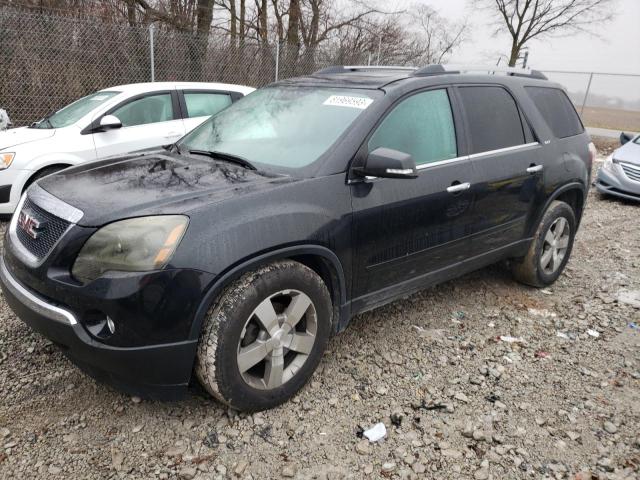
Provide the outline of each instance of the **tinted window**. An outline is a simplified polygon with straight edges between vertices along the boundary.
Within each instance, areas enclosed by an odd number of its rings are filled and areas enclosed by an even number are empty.
[[[204,116],[210,116],[217,113],[231,104],[231,98],[228,94],[199,92],[185,92],[184,97],[187,109],[187,114],[189,118]]]
[[[456,138],[454,124],[449,99],[446,90],[433,90],[414,95],[403,101],[388,114],[370,139],[368,145],[369,152],[381,147],[398,150],[412,155],[417,165],[453,158],[457,156]]]
[[[561,90],[556,88],[534,87],[525,87],[527,92],[533,101],[553,133],[558,138],[563,138],[580,134],[584,132],[584,129],[577,113],[573,105],[565,93]]]
[[[459,90],[467,116],[469,133],[471,144],[471,153],[479,153],[524,144],[525,142],[524,134],[519,112],[513,97],[504,88],[490,86],[486,87],[461,87]]]
[[[112,114],[116,116],[122,123],[124,127],[167,121],[174,119],[171,94],[170,93],[147,96],[130,102],[116,109]]]

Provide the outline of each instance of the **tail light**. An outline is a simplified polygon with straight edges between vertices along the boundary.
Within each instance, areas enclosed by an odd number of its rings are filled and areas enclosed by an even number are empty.
[[[588,146],[588,148],[590,156],[590,161],[592,165],[595,162],[597,154],[597,150],[593,142],[590,142]]]

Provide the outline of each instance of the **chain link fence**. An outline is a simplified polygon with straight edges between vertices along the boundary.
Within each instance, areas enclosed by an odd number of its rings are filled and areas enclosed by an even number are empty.
[[[312,49],[293,48],[286,45],[275,45],[248,40],[231,45],[228,38],[213,35],[203,39],[193,34],[171,30],[157,25],[139,27],[110,23],[91,18],[75,18],[31,13],[9,8],[0,8],[0,70],[2,77],[0,84],[0,107],[7,110],[14,126],[27,125],[49,113],[93,91],[121,84],[156,81],[193,81],[234,83],[260,87],[277,79],[307,74],[329,65],[360,63],[367,60],[368,55],[334,48]]]
[[[87,94],[103,88],[122,84],[153,81],[195,81],[235,83],[259,87],[279,79],[308,74],[329,65],[367,64],[373,59],[382,64],[393,59],[380,58],[380,53],[359,51],[333,44],[308,49],[254,41],[230,42],[228,35],[211,35],[206,38],[156,25],[133,27],[88,17],[81,18],[39,13],[0,6],[0,107],[8,111],[14,126],[27,125]],[[550,78],[566,86],[588,126],[640,132],[640,75],[621,75],[605,73],[544,71]]]

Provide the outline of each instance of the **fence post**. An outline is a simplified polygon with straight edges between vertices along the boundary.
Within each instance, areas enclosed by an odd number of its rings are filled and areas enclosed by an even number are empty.
[[[155,76],[154,53],[154,24],[149,24],[149,48],[150,56],[151,78],[151,82],[155,82]]]
[[[590,89],[594,73],[592,72],[591,71],[589,78],[588,84],[587,87],[583,101],[580,114],[582,116],[590,91]]]
[[[279,78],[279,66],[280,46],[280,42],[276,40],[276,45],[275,66],[275,81],[277,82]]]

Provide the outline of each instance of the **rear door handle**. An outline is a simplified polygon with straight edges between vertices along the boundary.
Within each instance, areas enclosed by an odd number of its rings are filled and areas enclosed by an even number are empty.
[[[472,185],[468,182],[464,182],[466,183],[461,183],[455,184],[450,186],[446,189],[448,193],[457,193],[468,190],[471,186]]]
[[[543,165],[533,165],[529,167],[525,170],[529,173],[532,174],[539,172],[541,172],[543,169]]]

